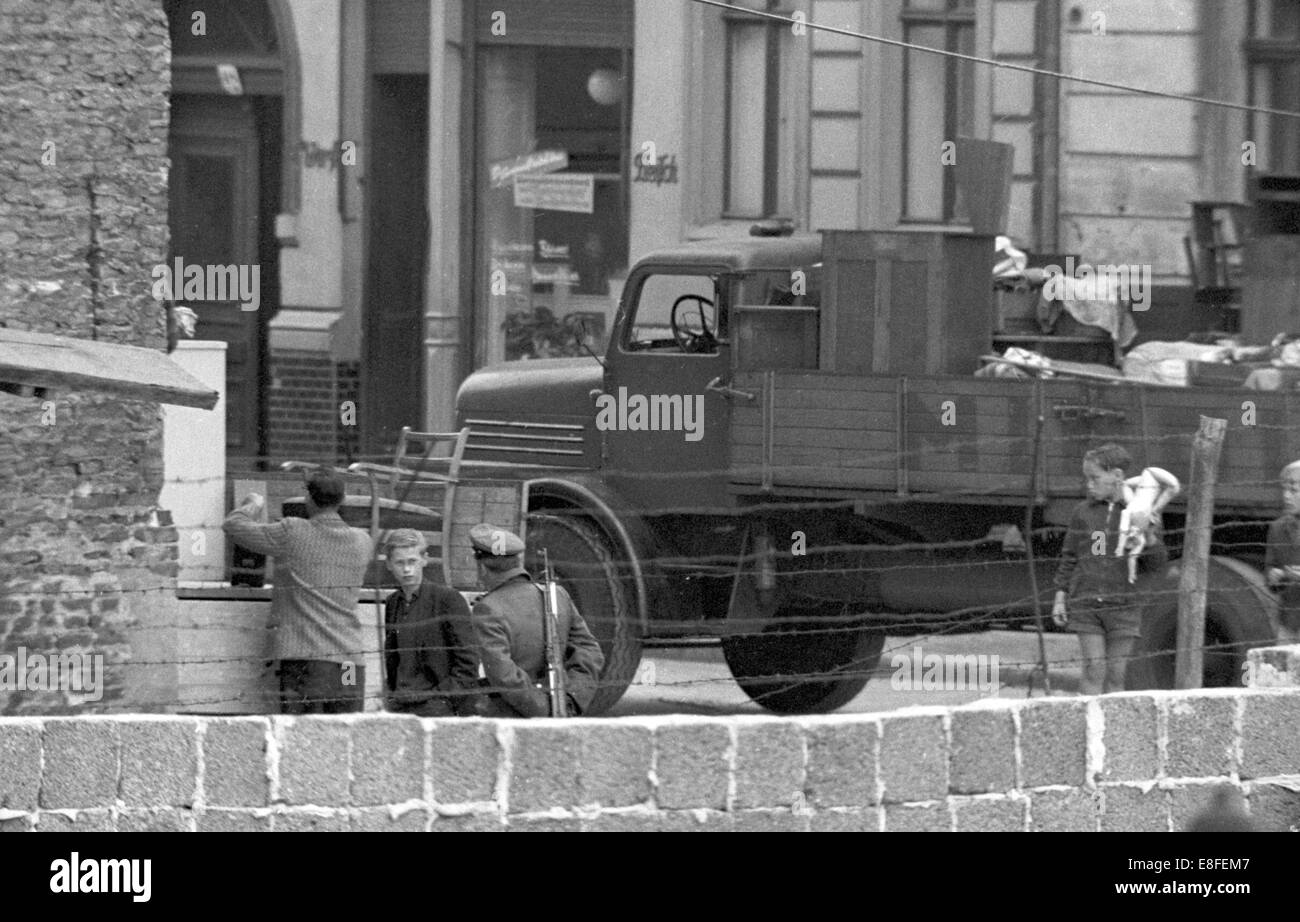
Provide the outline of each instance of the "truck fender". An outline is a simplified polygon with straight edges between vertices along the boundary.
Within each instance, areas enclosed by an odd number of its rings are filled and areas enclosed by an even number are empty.
[[[604,534],[614,545],[614,551],[628,563],[636,599],[637,620],[642,636],[648,632],[648,596],[640,549],[643,542],[636,541],[631,531],[604,499],[589,488],[571,481],[554,478],[540,478],[527,481],[524,485],[530,511],[534,498],[541,497],[560,501],[589,515]]]

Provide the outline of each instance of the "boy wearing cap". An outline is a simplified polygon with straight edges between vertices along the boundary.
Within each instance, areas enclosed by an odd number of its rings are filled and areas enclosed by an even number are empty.
[[[479,570],[480,583],[489,591],[474,606],[472,619],[487,682],[497,717],[545,717],[551,712],[545,685],[547,666],[544,628],[545,606],[544,595],[521,564],[525,545],[515,534],[487,524],[471,528],[470,537]],[[594,699],[605,657],[565,589],[559,587],[558,632],[564,641],[566,686],[569,714],[580,716]]]
[[[478,675],[479,658],[468,606],[460,593],[435,581],[425,569],[428,563],[426,539],[415,529],[395,529],[384,542],[385,563],[399,586],[385,601],[385,658],[387,677],[387,707],[392,711],[425,717],[474,716],[480,701]]]

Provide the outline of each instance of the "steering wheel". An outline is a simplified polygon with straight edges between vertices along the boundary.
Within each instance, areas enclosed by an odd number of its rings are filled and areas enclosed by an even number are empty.
[[[672,335],[684,352],[692,354],[710,352],[717,348],[717,340],[710,328],[703,307],[714,308],[714,304],[710,299],[694,294],[686,294],[677,298],[673,303],[670,315],[670,324]],[[698,334],[679,324],[678,315],[683,304],[688,301],[698,302],[698,311],[701,330]]]

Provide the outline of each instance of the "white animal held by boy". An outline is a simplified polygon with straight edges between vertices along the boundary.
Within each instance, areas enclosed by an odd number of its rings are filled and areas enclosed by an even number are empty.
[[[1181,492],[1181,484],[1173,474],[1161,468],[1150,467],[1143,469],[1140,475],[1127,479],[1123,486],[1125,506],[1122,511],[1119,526],[1120,539],[1115,556],[1128,556],[1129,583],[1136,582],[1138,558],[1154,537],[1154,527],[1166,505]]]

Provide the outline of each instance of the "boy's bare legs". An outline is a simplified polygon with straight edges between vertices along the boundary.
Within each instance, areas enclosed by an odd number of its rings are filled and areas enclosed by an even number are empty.
[[[1136,638],[1130,636],[1109,638],[1105,645],[1106,664],[1105,669],[1105,693],[1120,692],[1125,690],[1126,669],[1136,644]]]
[[[1080,684],[1080,695],[1101,695],[1107,674],[1106,653],[1106,640],[1103,634],[1079,632],[1078,636],[1080,643],[1083,663]]]

